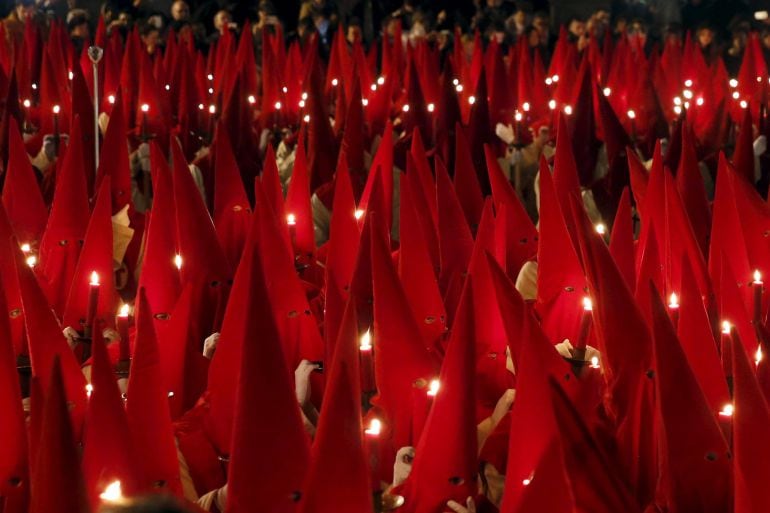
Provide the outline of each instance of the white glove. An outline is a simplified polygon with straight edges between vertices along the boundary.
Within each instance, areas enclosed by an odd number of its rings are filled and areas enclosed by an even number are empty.
[[[394,466],[393,485],[394,487],[402,484],[408,477],[412,468],[412,463],[415,456],[415,448],[410,446],[399,448],[396,456]]]
[[[505,125],[501,123],[497,123],[495,130],[496,135],[503,141],[507,144],[512,144],[515,139],[515,133],[511,125]]]
[[[767,139],[765,135],[761,135],[755,139],[753,143],[753,153],[755,157],[758,157],[765,153],[767,146]]]
[[[66,339],[68,344],[71,349],[74,348],[80,335],[73,327],[67,326],[62,331],[63,335]]]
[[[55,134],[50,134],[44,136],[42,149],[45,154],[46,158],[50,161],[54,161],[57,157],[55,149]],[[59,134],[59,150],[60,152],[63,145],[67,145],[68,141],[68,134]]]
[[[307,360],[302,360],[295,371],[295,391],[298,403],[302,406],[306,405],[310,398],[310,391],[309,380],[311,373],[319,366]]]
[[[555,346],[555,348],[560,355],[565,358],[572,359],[573,357],[573,347],[569,339],[565,339],[565,340]],[[586,346],[585,361],[589,362],[595,357],[601,360],[601,353],[595,348],[590,345]]]
[[[472,497],[468,497],[465,506],[455,501],[451,500],[447,502],[447,506],[455,513],[476,513],[476,508],[475,503]]]
[[[116,330],[109,328],[105,328],[102,333],[103,338],[107,341],[111,342],[120,341],[121,339],[120,335]]]
[[[140,167],[145,173],[150,173],[151,169],[150,152],[150,147],[148,143],[144,142],[139,145],[137,151],[137,155],[139,159]]]
[[[491,415],[491,419],[494,425],[497,425],[505,415],[511,408],[516,396],[516,390],[512,389],[507,389],[499,399]]]
[[[210,360],[213,356],[220,338],[220,333],[216,332],[218,333],[214,333],[205,339],[204,343],[203,352],[204,357]]]

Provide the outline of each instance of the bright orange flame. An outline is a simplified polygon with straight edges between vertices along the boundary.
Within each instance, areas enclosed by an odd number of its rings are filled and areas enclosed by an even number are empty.
[[[90,276],[90,285],[98,286],[100,284],[99,280],[99,276],[97,272],[93,271]]]

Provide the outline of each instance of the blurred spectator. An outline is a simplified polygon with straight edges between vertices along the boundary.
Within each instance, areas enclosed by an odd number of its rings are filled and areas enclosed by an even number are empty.
[[[159,28],[154,24],[150,22],[146,22],[140,26],[140,37],[146,48],[147,54],[154,54],[155,50],[161,45],[161,33]]]
[[[725,52],[723,57],[726,69],[731,78],[737,76],[743,59],[744,52],[748,39],[748,33],[741,29],[737,29],[732,32],[731,40],[731,44]]]
[[[90,43],[90,30],[88,13],[82,9],[72,9],[67,15],[66,20],[68,32],[78,54],[82,51],[84,45]]]
[[[696,42],[702,53],[705,60],[708,65],[712,64],[719,54],[718,47],[715,37],[715,33],[712,27],[708,22],[704,22],[697,29],[695,38]]]
[[[528,16],[523,7],[519,6],[516,10],[505,22],[508,33],[517,39],[524,34],[528,26]]]

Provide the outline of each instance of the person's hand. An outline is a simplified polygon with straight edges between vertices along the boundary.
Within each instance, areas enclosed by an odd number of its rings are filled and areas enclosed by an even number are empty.
[[[507,389],[502,395],[498,401],[491,415],[491,419],[494,425],[497,425],[505,415],[510,410],[515,399],[516,393],[515,389]]]
[[[121,339],[120,334],[115,330],[111,328],[105,328],[102,332],[102,336],[106,341],[113,342],[120,341]]]
[[[394,487],[402,484],[408,477],[411,471],[415,453],[415,448],[410,446],[399,448],[396,456],[394,466],[393,485]]]
[[[302,360],[295,371],[295,391],[298,403],[302,406],[306,405],[309,402],[310,394],[309,380],[311,373],[319,366],[307,360]]]
[[[218,344],[220,337],[220,333],[216,332],[218,333],[214,333],[205,339],[204,343],[203,352],[203,356],[208,359],[211,360]]]
[[[55,135],[49,134],[44,136],[43,143],[43,151],[46,157],[50,161],[54,161],[57,156],[57,150],[55,142]],[[59,134],[59,140],[58,149],[61,150],[62,145],[66,145],[68,141],[68,134]]]
[[[465,506],[455,501],[451,500],[447,502],[447,506],[455,513],[476,513],[476,508],[475,503],[472,497],[468,497]]]
[[[141,170],[147,173],[149,173],[151,169],[150,151],[150,147],[148,143],[144,142],[139,145],[137,149],[137,157],[138,155]]]
[[[62,332],[70,348],[72,348],[77,344],[77,340],[79,337],[79,333],[73,328],[67,325]]]
[[[761,135],[755,139],[753,143],[753,152],[754,156],[760,156],[766,152],[767,148],[767,139],[765,135]]]
[[[504,142],[507,144],[512,144],[515,139],[515,134],[513,129],[511,125],[505,125],[501,123],[497,123],[495,130],[496,135]]]

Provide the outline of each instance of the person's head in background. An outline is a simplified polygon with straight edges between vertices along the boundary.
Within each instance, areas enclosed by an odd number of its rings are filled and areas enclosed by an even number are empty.
[[[537,29],[533,26],[528,26],[525,30],[523,34],[527,42],[529,48],[533,48],[540,45],[540,35]]]
[[[577,39],[581,37],[585,34],[586,29],[586,25],[584,21],[575,17],[573,17],[568,20],[567,27],[568,31],[571,38]]]
[[[190,18],[190,8],[188,4],[183,0],[176,0],[171,7],[171,16],[173,20],[179,22],[184,21],[188,21]]]
[[[160,30],[153,24],[149,22],[144,22],[140,27],[139,31],[141,39],[145,46],[148,53],[152,55],[161,42]]]
[[[222,9],[217,12],[214,17],[213,23],[215,30],[222,34],[228,29],[233,28],[233,24],[231,14],[226,10]]]
[[[309,40],[309,39],[315,31],[315,24],[310,16],[306,16],[299,20],[297,29],[297,33],[299,40],[303,43]]]
[[[132,499],[128,499],[115,504],[104,504],[98,511],[98,513],[195,513],[192,509],[187,507],[173,497],[164,495],[154,495]]]
[[[523,7],[519,6],[516,10],[512,16],[513,21],[517,27],[527,27],[527,14]]]
[[[762,31],[761,36],[761,41],[763,48],[770,50],[770,29],[766,29]]]
[[[704,24],[699,27],[696,33],[696,40],[700,47],[703,48],[709,47],[714,41],[715,35],[713,29],[708,25]]]
[[[90,38],[90,31],[88,13],[82,9],[72,9],[67,15],[66,21],[69,34],[71,39],[75,41],[88,41]]]
[[[15,8],[15,12],[16,16],[19,20],[25,20],[34,16],[37,12],[37,8],[34,0],[17,0]]]
[[[349,21],[347,26],[346,37],[347,42],[352,45],[356,40],[362,40],[362,32],[361,21],[356,17],[352,17]]]
[[[647,27],[643,20],[636,18],[631,23],[628,28],[628,32],[629,37],[634,36],[640,39],[644,43],[647,37]]]
[[[536,29],[540,37],[541,44],[547,44],[550,31],[550,19],[549,14],[543,11],[540,11],[534,14],[532,22],[532,26]]]
[[[625,33],[628,27],[628,21],[625,16],[616,16],[613,32],[616,35],[621,35]]]

